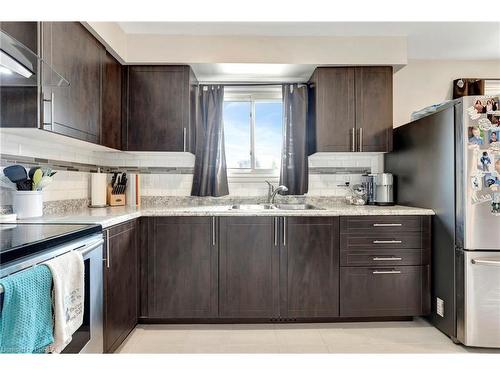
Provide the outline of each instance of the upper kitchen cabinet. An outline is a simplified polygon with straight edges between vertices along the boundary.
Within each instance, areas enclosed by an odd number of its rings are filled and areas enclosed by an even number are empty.
[[[310,79],[309,84],[308,145],[310,155],[316,152],[388,152],[392,150],[392,67],[328,67],[316,69]]]
[[[195,136],[195,122],[196,90],[197,80],[189,66],[128,66],[126,77],[126,101],[124,135],[124,149],[131,151],[161,151],[194,152]]]
[[[356,105],[356,119],[357,145],[358,151],[373,152],[392,152],[393,115],[392,100],[392,67],[355,67]]]
[[[105,48],[78,22],[43,22],[41,38],[42,58],[71,83],[69,87],[44,86],[48,77],[42,70],[42,97],[45,104],[42,113],[42,119],[43,128],[55,132],[91,142],[98,143],[100,139],[101,117],[101,86],[102,72],[101,65],[105,55]]]
[[[354,70],[350,68],[318,68],[314,72],[309,82],[308,143],[310,154],[317,152],[340,152],[355,151],[354,135],[355,129],[355,89]]]
[[[122,66],[107,50],[103,60],[102,69],[102,106],[101,129],[101,144],[111,148],[118,149],[122,149],[122,124],[121,120],[122,116]]]

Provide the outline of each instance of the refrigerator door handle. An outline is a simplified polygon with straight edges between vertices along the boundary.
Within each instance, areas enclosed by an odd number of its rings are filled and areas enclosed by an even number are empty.
[[[491,259],[484,259],[478,258],[476,259],[471,259],[471,263],[475,265],[480,265],[489,266],[500,267],[500,258],[499,260]]]

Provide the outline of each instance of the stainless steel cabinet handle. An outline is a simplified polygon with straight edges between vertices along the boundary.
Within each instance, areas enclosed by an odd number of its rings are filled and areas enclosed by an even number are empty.
[[[479,265],[492,266],[496,267],[500,267],[500,260],[488,259],[472,259],[471,262],[472,264]]]
[[[215,246],[216,244],[216,222],[215,217],[212,217],[212,245]]]
[[[371,273],[376,274],[401,274],[401,271],[395,270],[393,270],[381,271],[376,270]]]
[[[278,218],[274,218],[274,246],[277,246],[278,244]]]
[[[287,228],[286,217],[284,217],[283,220],[283,245],[286,246],[287,240]]]
[[[111,264],[110,255],[110,239],[109,230],[107,230],[106,233],[106,268],[110,268]]]
[[[354,152],[356,151],[356,132],[355,128],[352,128],[352,133],[351,140],[352,144],[351,147],[351,151]]]
[[[47,99],[43,98],[42,101],[46,103],[50,103],[50,122],[46,122],[45,120],[45,116],[44,116],[42,125],[42,129],[46,129],[46,126],[50,126],[50,130],[53,131],[54,129],[54,110],[55,96],[54,92],[51,92],[50,99]]]
[[[400,223],[375,223],[374,222],[373,227],[399,227],[403,225]]]
[[[400,257],[373,257],[373,261],[400,261],[403,259]]]
[[[400,240],[375,240],[374,239],[373,244],[399,244],[403,242]]]
[[[187,133],[185,126],[183,129],[183,150],[185,153],[187,149],[186,142],[187,137],[186,135],[186,131]]]
[[[358,145],[358,151],[362,152],[363,150],[363,129],[361,128],[359,128],[359,132]]]

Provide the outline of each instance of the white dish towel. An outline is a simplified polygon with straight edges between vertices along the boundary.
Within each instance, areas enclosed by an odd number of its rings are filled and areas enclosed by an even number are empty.
[[[84,265],[83,258],[80,252],[76,251],[72,251],[43,263],[47,265],[52,273],[53,281],[53,299],[54,321],[54,343],[49,346],[48,352],[53,353],[59,353],[70,343],[73,333],[83,324],[84,302]]]

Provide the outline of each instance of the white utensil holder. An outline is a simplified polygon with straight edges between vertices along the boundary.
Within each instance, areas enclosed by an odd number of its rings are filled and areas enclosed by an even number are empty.
[[[37,217],[41,217],[43,214],[43,198],[42,191],[14,191],[13,194],[13,210],[17,215],[18,219],[30,218]]]

